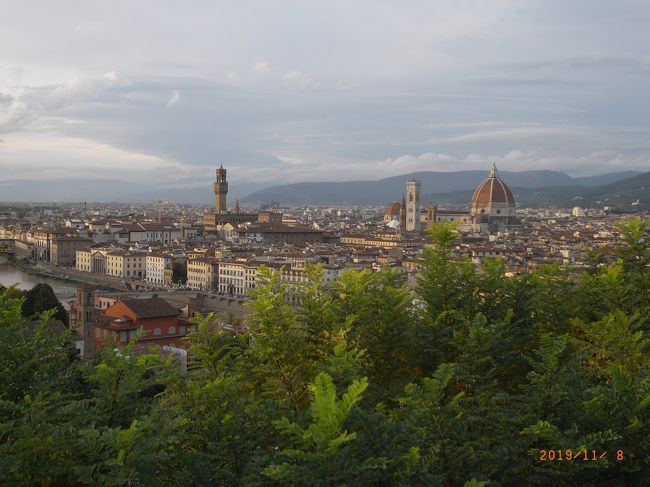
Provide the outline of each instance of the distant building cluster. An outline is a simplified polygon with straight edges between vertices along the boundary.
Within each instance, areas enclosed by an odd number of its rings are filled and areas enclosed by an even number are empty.
[[[504,181],[498,177],[495,163],[486,179],[478,185],[474,191],[469,207],[469,211],[462,209],[442,209],[431,203],[424,209],[421,205],[421,182],[413,179],[409,180],[406,184],[406,192],[401,204],[397,202],[390,203],[386,208],[384,215],[384,223],[389,227],[397,230],[401,233],[406,232],[420,233],[429,228],[434,223],[443,221],[456,222],[459,232],[486,235],[501,232],[513,231],[521,228],[521,221],[517,218],[515,201],[512,191]]]
[[[175,205],[164,199],[144,204],[63,204],[4,208],[0,213],[0,254],[10,255],[40,271],[89,283],[72,305],[71,318],[88,350],[110,337],[123,344],[142,329],[142,343],[178,348],[190,328],[189,319],[196,313],[217,312],[221,321],[241,326],[251,291],[259,285],[263,266],[278,271],[289,302],[298,304],[301,287],[307,282],[309,264],[323,266],[323,285],[332,285],[346,269],[378,271],[389,267],[402,275],[410,286],[415,284],[423,249],[432,243],[425,230],[440,222],[454,222],[459,235],[452,252],[455,257],[466,257],[478,265],[486,259],[501,259],[510,274],[525,273],[545,263],[584,265],[591,248],[597,247],[614,254],[617,234],[615,223],[623,216],[587,208],[545,209],[517,208],[512,189],[499,177],[495,164],[484,180],[476,187],[466,208],[446,208],[431,201],[423,203],[422,184],[414,179],[408,180],[401,200],[381,207],[367,206],[310,207],[290,208],[273,201],[258,208],[241,208],[238,200],[229,208],[227,196],[229,189],[226,170],[221,165],[216,171],[214,185],[214,206]]]

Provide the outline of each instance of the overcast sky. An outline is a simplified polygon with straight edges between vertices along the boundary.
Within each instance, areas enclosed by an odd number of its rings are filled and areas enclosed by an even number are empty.
[[[43,181],[56,180],[61,187],[83,189],[85,179],[97,184],[160,189],[204,188],[220,162],[227,168],[232,185],[242,190],[275,183],[324,180],[374,179],[421,170],[488,169],[492,159],[505,170],[558,169],[578,177],[622,170],[650,170],[650,2],[646,0],[432,1],[401,0],[255,1],[39,1],[4,0],[0,22],[0,200],[39,197],[25,193],[26,187],[43,188]]]

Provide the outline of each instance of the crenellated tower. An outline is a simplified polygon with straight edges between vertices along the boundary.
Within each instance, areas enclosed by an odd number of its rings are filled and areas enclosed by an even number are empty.
[[[228,184],[226,176],[226,168],[225,170],[222,165],[216,170],[216,179],[214,184],[215,202],[215,214],[221,214],[227,211],[226,199],[228,191]]]

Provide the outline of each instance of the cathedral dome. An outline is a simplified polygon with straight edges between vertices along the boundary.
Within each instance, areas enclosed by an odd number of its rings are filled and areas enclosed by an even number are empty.
[[[497,175],[496,164],[493,163],[493,166],[488,177],[481,183],[477,186],[473,194],[471,204],[472,208],[483,207],[489,207],[493,205],[514,205],[515,203],[513,194],[508,185],[501,180]]]
[[[397,202],[392,202],[394,203],[389,204],[386,209],[385,212],[385,217],[392,217],[389,219],[393,219],[393,217],[395,217],[399,218],[399,216],[401,208],[401,204]]]

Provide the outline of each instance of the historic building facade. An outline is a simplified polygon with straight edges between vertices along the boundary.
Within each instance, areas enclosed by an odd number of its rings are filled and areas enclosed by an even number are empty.
[[[214,183],[215,203],[215,214],[221,214],[227,212],[227,202],[228,184],[226,175],[226,171],[222,165],[216,170],[216,179]]]
[[[520,227],[521,223],[516,214],[516,206],[513,193],[506,183],[498,176],[496,166],[493,162],[492,168],[486,179],[481,182],[475,189],[470,204],[469,212],[465,209],[441,209],[430,203],[426,209],[420,209],[420,182],[415,180],[408,180],[406,188],[406,196],[401,203],[391,203],[387,208],[384,215],[384,222],[394,228],[399,229],[400,233],[424,231],[434,223],[444,221],[457,223],[457,229],[462,232],[487,234],[514,230]]]
[[[185,348],[185,343],[183,339],[191,327],[189,321],[182,316],[180,311],[161,298],[155,296],[150,298],[141,299],[123,298],[103,311],[97,318],[94,328],[94,346],[99,347],[111,336],[117,345],[124,345],[134,338],[139,329],[141,334],[138,340],[138,346],[146,348],[152,345],[168,345]]]
[[[147,253],[145,259],[145,278],[148,283],[161,285],[165,284],[164,270],[173,263],[173,258],[171,254],[157,253]]]
[[[407,182],[406,203],[406,219],[405,230],[412,232],[421,230],[420,213],[420,202],[421,182],[417,180],[412,179]]]
[[[493,166],[488,176],[474,191],[470,208],[474,226],[478,228],[481,233],[490,233],[510,230],[521,225],[520,221],[516,218],[516,208],[513,194],[508,185],[497,176],[496,164],[493,162]]]
[[[235,228],[239,225],[245,223],[252,223],[262,220],[268,222],[281,222],[282,218],[282,214],[273,212],[251,213],[241,212],[237,201],[233,212],[228,211],[227,206],[227,196],[228,190],[227,171],[221,165],[216,171],[216,179],[214,183],[215,205],[215,210],[205,214],[203,219],[206,232],[217,232],[222,231],[224,227],[228,225]]]

